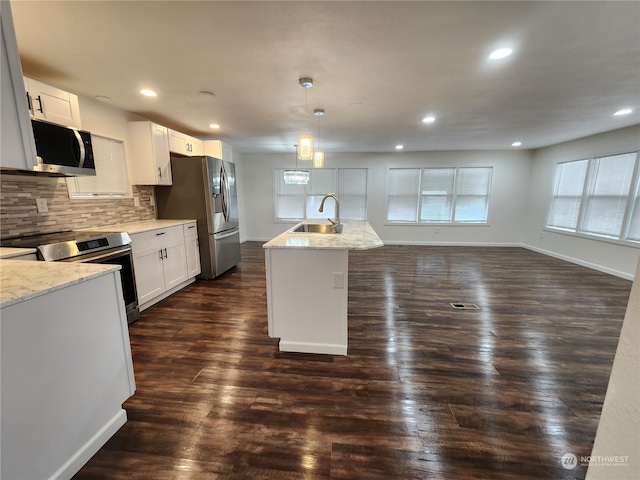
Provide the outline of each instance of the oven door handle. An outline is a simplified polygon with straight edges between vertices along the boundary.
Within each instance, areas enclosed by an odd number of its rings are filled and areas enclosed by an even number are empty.
[[[107,253],[101,255],[97,254],[95,256],[85,257],[80,256],[75,258],[75,261],[95,263],[96,261],[103,260],[107,260],[121,256],[124,254],[130,254],[132,248],[128,247],[124,248],[114,251],[110,251]]]

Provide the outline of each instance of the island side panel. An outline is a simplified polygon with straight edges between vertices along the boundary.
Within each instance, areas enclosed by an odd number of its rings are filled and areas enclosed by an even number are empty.
[[[121,404],[133,394],[135,388],[125,311],[118,272],[114,272],[2,308],[1,362],[2,422],[2,478],[70,478],[115,432],[127,419]]]
[[[347,312],[348,288],[348,250],[326,249],[290,249],[272,248],[266,250],[267,284],[269,336],[280,338],[280,351],[346,355],[348,335]],[[335,274],[342,275],[342,287],[337,287],[334,281]]]

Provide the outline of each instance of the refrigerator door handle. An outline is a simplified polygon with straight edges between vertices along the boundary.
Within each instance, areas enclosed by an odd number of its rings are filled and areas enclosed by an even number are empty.
[[[230,193],[226,173],[223,162],[221,162],[220,174],[221,190],[222,197],[221,201],[222,205],[222,212],[224,216],[225,221],[228,222],[230,214],[229,203],[229,197]]]
[[[239,228],[235,228],[235,229],[214,234],[214,240],[219,240],[230,237],[239,233]]]

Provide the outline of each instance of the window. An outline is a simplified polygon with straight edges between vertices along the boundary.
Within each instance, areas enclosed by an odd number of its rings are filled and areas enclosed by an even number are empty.
[[[554,189],[547,225],[549,228],[618,240],[640,241],[640,204],[638,189],[638,154],[630,153],[586,159],[557,164]]]
[[[490,188],[492,173],[492,167],[452,167],[448,168],[393,168],[388,170],[387,221],[393,223],[446,224],[457,223],[487,223]]]
[[[274,201],[275,209],[275,216],[277,221],[298,221],[306,219],[322,219],[335,217],[335,203],[331,199],[325,203],[324,212],[318,211],[323,196],[329,193],[335,193],[338,197],[340,204],[340,218],[347,219],[366,220],[367,208],[367,169],[357,168],[341,168],[337,169],[324,168],[320,169],[309,169],[310,179],[308,185],[290,185],[284,183],[283,173],[286,169],[275,169],[275,197]]]
[[[81,176],[67,179],[67,187],[71,198],[104,196],[109,197],[126,195],[130,189],[127,175],[124,150],[122,141],[99,136],[91,134],[96,172],[96,176]]]

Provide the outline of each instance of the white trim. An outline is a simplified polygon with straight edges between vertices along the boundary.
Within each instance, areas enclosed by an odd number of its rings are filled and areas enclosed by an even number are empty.
[[[70,479],[92,458],[113,435],[126,423],[127,419],[126,410],[120,409],[114,416],[79,449],[52,475],[49,478],[49,480],[62,479]]]
[[[441,242],[419,241],[384,241],[384,245],[401,245],[430,246],[473,247],[523,247],[523,245],[519,243],[500,243],[492,242],[494,243],[470,242]]]
[[[343,355],[347,355],[347,345],[327,344],[306,342],[288,341],[279,340],[279,350],[283,352],[313,353],[320,354]]]
[[[138,306],[140,311],[141,312],[145,310],[168,297],[172,295],[183,288],[195,282],[196,276],[189,279],[155,297],[147,302]]]

